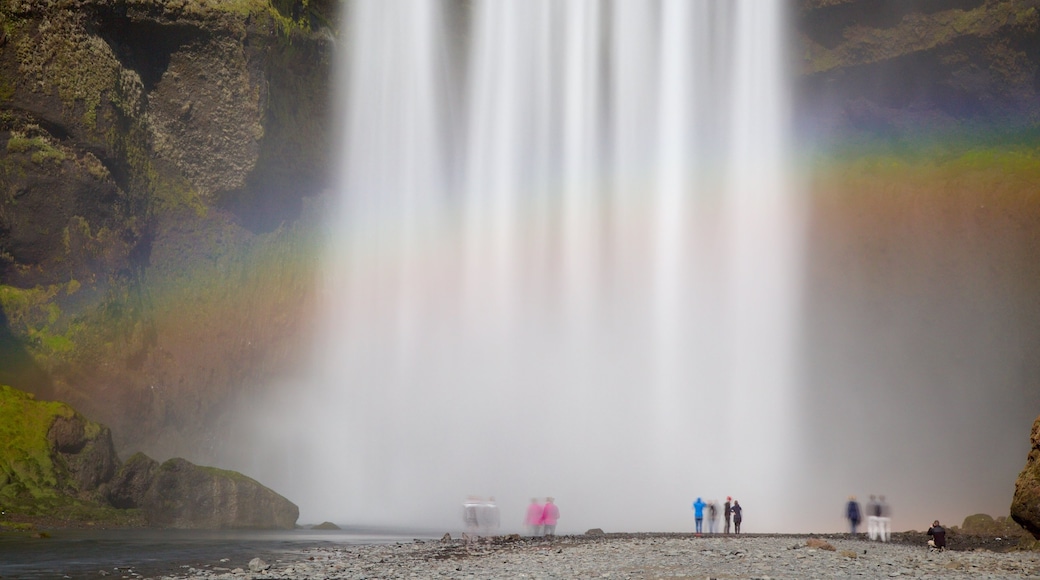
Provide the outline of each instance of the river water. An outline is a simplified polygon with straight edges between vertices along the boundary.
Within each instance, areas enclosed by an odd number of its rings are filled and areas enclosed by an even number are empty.
[[[122,530],[59,530],[47,532],[50,537],[38,538],[29,533],[0,533],[0,579],[97,579],[106,571],[109,578],[152,577],[174,572],[183,573],[190,567],[209,570],[242,568],[247,570],[249,561],[256,556],[271,564],[289,553],[313,546],[373,544],[440,537],[429,532],[410,532],[402,530],[362,529],[345,529],[336,531],[312,530],[269,531]]]

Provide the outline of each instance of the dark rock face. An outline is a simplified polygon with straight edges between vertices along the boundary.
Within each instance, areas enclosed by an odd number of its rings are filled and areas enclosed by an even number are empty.
[[[102,0],[59,2],[22,0],[0,4],[0,381],[50,400],[62,400],[113,428],[116,449],[168,457],[193,450],[193,459],[205,459],[220,437],[205,426],[227,423],[224,413],[266,377],[294,361],[300,330],[307,322],[308,290],[307,253],[301,241],[310,205],[317,205],[328,184],[329,94],[332,35],[322,28],[333,24],[339,2],[254,1],[230,7],[227,3]]]
[[[152,482],[159,467],[159,463],[142,453],[136,453],[123,464],[110,483],[107,498],[108,502],[114,507],[122,509],[129,509],[139,507]]]
[[[810,130],[825,133],[844,129],[885,135],[905,131],[944,129],[966,122],[1012,122],[1035,116],[1040,109],[1040,4],[1035,0],[952,0],[908,2],[900,0],[802,0],[796,23],[799,40],[799,67],[802,73],[801,116]]]
[[[57,417],[48,431],[48,439],[55,454],[58,465],[73,484],[72,490],[82,497],[93,497],[113,476],[118,465],[118,459],[113,444],[110,430],[105,426],[89,422],[80,415],[76,414],[69,417]]]
[[[1040,416],[1033,424],[1031,435],[1031,448],[1026,460],[1026,464],[1015,483],[1015,491],[1011,507],[1011,517],[1030,532],[1036,539],[1040,540]]]
[[[140,505],[149,524],[160,527],[202,529],[293,529],[299,514],[298,507],[283,497],[253,480],[235,472],[197,466],[183,459],[175,458],[165,462],[156,471],[149,487],[141,499]]]
[[[298,507],[283,497],[255,481],[236,472],[198,466],[178,457],[161,464],[142,454],[136,454],[127,461],[111,483],[108,498],[114,507],[141,509],[148,524],[152,526],[185,529],[293,529],[298,517]]]

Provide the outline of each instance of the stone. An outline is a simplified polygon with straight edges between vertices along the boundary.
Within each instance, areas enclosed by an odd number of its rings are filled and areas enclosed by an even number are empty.
[[[1034,422],[1031,433],[1031,443],[1025,466],[1015,482],[1015,490],[1011,507],[1011,516],[1013,520],[1022,526],[1033,535],[1036,539],[1040,540],[1040,416]]]
[[[600,536],[605,535],[605,532],[600,528],[593,528],[586,531],[584,535],[596,536]]]
[[[299,514],[298,506],[252,479],[237,472],[198,466],[181,458],[174,458],[163,463],[156,471],[149,487],[139,504],[149,524],[154,526],[184,529],[293,529]]]
[[[834,551],[837,549],[828,542],[824,540],[817,538],[809,538],[806,542],[807,547],[830,551]]]
[[[266,562],[259,558],[254,558],[247,564],[251,572],[256,573],[264,571],[270,569],[270,565],[266,563]]]
[[[122,467],[109,485],[108,502],[116,508],[137,508],[143,512],[146,521],[150,526],[184,529],[292,529],[298,517],[298,506],[252,479],[236,472],[199,466],[180,458],[172,459],[160,464],[141,452],[131,457]],[[322,529],[340,529],[333,524],[325,522],[332,527]]]

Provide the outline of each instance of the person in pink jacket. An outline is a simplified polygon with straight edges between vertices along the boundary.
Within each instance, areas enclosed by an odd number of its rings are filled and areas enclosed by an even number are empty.
[[[554,503],[554,498],[548,497],[543,509],[542,518],[542,523],[545,536],[554,536],[556,525],[559,518],[559,511],[557,507]]]
[[[541,535],[542,531],[542,522],[544,507],[536,498],[531,498],[524,521],[524,524],[531,536],[536,537]]]

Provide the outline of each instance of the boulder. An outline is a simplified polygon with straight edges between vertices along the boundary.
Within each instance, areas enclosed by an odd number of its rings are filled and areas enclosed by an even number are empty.
[[[1016,480],[1015,491],[1011,507],[1011,517],[1033,535],[1036,539],[1040,540],[1040,416],[1033,424],[1031,435],[1031,445],[1024,468]]]
[[[209,467],[199,466],[180,458],[173,458],[159,466],[139,504],[149,525],[185,529],[293,529],[299,514],[298,507],[287,499],[248,477],[236,472]]]
[[[108,500],[115,508],[140,508],[149,526],[185,529],[293,529],[298,517],[298,507],[290,501],[254,480],[234,471],[199,466],[180,458],[171,459],[161,464],[141,452],[131,457],[122,467],[109,485]]]

